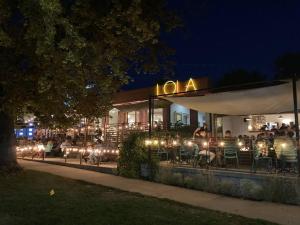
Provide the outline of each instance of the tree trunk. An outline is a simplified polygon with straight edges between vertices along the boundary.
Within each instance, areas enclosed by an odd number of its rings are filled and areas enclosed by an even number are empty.
[[[11,172],[21,169],[17,162],[16,157],[16,144],[14,130],[14,124],[13,117],[8,114],[8,113],[1,111],[0,112],[0,170],[4,171]]]

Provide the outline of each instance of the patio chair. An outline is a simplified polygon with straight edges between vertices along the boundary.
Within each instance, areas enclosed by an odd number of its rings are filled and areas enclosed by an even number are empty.
[[[189,162],[191,157],[190,157],[191,155],[189,150],[188,150],[186,146],[182,145],[181,145],[179,149],[179,160],[180,162],[185,161],[188,163]]]
[[[164,158],[167,162],[169,158],[169,154],[168,151],[165,150],[167,149],[161,148],[159,147],[157,151],[157,156],[158,154],[160,160],[161,162]]]
[[[198,145],[194,143],[192,146],[192,165],[193,167],[197,167],[197,166],[199,163],[201,159],[201,156],[199,154],[199,147]]]
[[[268,172],[271,172],[273,167],[272,161],[272,157],[269,156],[269,154],[265,154],[263,150],[264,149],[268,149],[269,147],[269,146],[266,142],[262,141],[257,143],[253,146],[253,154],[252,171],[255,172],[256,172],[257,167],[262,163],[264,163]]]
[[[239,167],[239,163],[238,152],[239,149],[237,145],[236,141],[224,141],[223,152],[224,163],[227,168],[227,161],[230,160],[234,160],[236,161],[236,165],[237,169]]]

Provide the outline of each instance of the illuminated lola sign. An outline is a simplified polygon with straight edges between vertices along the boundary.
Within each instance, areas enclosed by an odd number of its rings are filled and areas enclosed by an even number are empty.
[[[177,80],[176,82],[174,81],[168,81],[166,82],[162,85],[156,85],[156,95],[160,95],[164,94],[166,95],[171,94],[175,94],[181,92],[195,91],[199,89],[199,88],[197,85],[195,80],[191,78],[186,82],[184,83]]]

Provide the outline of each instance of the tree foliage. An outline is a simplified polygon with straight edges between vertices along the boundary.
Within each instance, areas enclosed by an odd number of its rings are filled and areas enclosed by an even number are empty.
[[[278,79],[282,79],[291,78],[295,73],[299,79],[300,75],[300,54],[299,52],[295,52],[293,53],[288,53],[284,54],[276,59],[275,63],[276,69],[276,78]]]
[[[156,73],[167,68],[168,62],[163,60],[172,52],[160,40],[161,34],[175,28],[179,23],[178,18],[171,12],[166,9],[166,3],[162,0],[25,0],[0,0],[0,110],[10,112],[15,118],[26,113],[34,113],[42,124],[48,125],[67,124],[77,121],[81,117],[91,118],[96,116],[101,117],[110,107],[112,93],[116,92],[120,87],[128,82],[128,71],[135,71],[147,73]]]
[[[237,85],[250,83],[261,82],[266,80],[266,77],[263,75],[257,72],[253,71],[250,72],[246,70],[242,69],[236,69],[238,70],[234,70],[228,73],[225,73],[223,77],[219,80],[218,85],[220,87],[232,86]]]

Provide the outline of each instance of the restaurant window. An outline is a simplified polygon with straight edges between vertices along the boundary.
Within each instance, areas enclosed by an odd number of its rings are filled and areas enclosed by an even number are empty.
[[[163,120],[163,109],[161,108],[156,108],[158,109],[154,109],[153,120],[154,121],[158,122],[162,122]]]
[[[118,122],[118,114],[119,110],[115,108],[113,108],[113,109],[109,111],[109,123],[110,125],[117,124]]]
[[[182,114],[177,112],[175,112],[175,123],[180,122],[182,122]]]
[[[128,112],[127,119],[128,117],[128,124],[135,124],[137,122],[136,119],[136,111],[131,111],[133,112]]]
[[[175,123],[179,123],[179,122],[185,125],[188,125],[189,123],[189,114],[178,112],[174,112]]]
[[[223,117],[216,117],[215,122],[216,133],[217,137],[222,137],[223,133]]]
[[[188,124],[188,114],[182,114],[182,123],[186,125]]]

